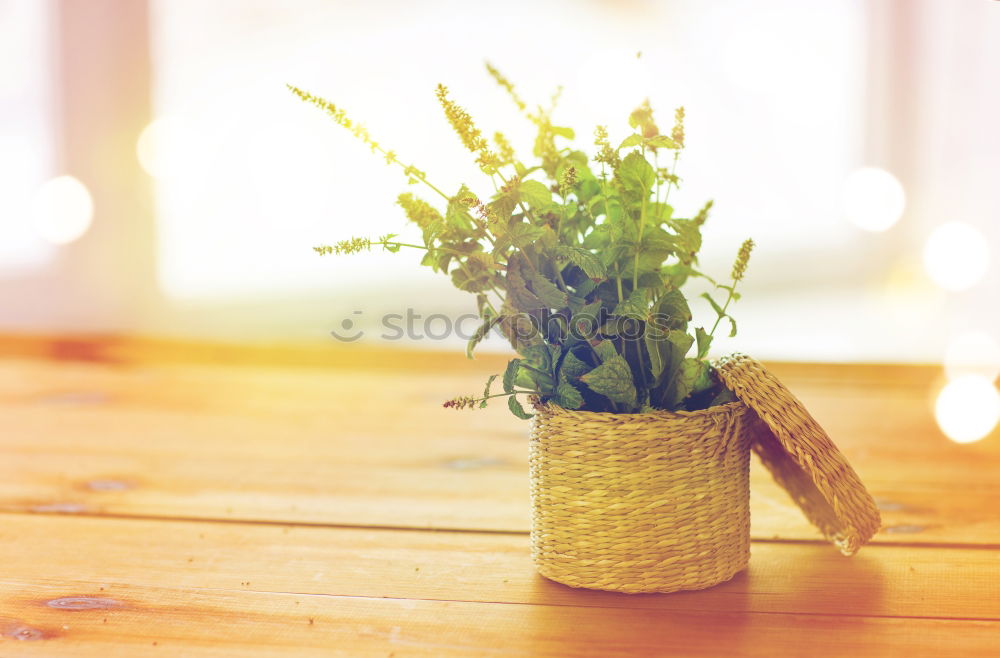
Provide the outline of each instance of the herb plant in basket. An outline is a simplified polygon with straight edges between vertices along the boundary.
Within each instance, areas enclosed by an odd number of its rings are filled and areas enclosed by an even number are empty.
[[[404,174],[410,184],[424,186],[435,204],[410,193],[399,194],[398,204],[422,232],[422,244],[403,243],[394,235],[349,238],[315,249],[322,254],[348,254],[380,248],[390,251],[420,250],[423,264],[451,277],[455,286],[474,295],[482,323],[467,347],[468,356],[492,330],[501,333],[518,353],[505,370],[490,377],[482,394],[457,397],[443,404],[456,409],[486,406],[490,400],[504,397],[515,416],[532,419],[530,458],[533,513],[532,551],[541,574],[572,586],[635,592],[703,588],[727,579],[746,566],[749,555],[748,461],[750,440],[746,407],[735,398],[706,357],[718,329],[737,334],[731,312],[754,243],[748,239],[739,250],[728,280],[716,282],[698,269],[702,225],[708,220],[712,201],[687,216],[674,212],[669,196],[680,183],[676,168],[685,145],[684,108],[677,108],[669,133],[662,132],[647,101],[627,117],[633,132],[618,145],[610,143],[606,127],[595,128],[592,155],[571,146],[575,131],[552,122],[554,105],[530,109],[502,73],[487,64],[488,70],[537,130],[531,160],[519,157],[499,131],[490,142],[442,85],[435,90],[444,115],[495,190],[484,197],[465,186],[447,193],[432,183],[426,173],[375,141],[365,128],[332,103],[291,86],[293,93],[322,109]],[[707,279],[717,292],[701,295],[716,316],[710,327],[691,327],[692,313],[683,287],[691,278]]]

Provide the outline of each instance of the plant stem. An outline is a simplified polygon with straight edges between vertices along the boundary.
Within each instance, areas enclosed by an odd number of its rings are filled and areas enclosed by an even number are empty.
[[[606,221],[610,221],[610,205],[607,192],[607,177],[604,163],[602,161],[601,168],[602,191],[605,205],[605,217]],[[617,296],[620,304],[624,299],[621,281],[621,274],[619,265],[616,260],[615,265]]]
[[[728,291],[727,298],[722,308],[722,313],[719,314],[709,334],[713,338],[716,330],[723,317],[726,317],[726,312],[730,303],[733,299],[737,282],[735,280]]]
[[[667,185],[665,192],[664,199],[663,203],[666,204],[669,198],[670,192],[673,185],[673,181],[675,174],[677,164],[680,154],[678,150],[675,150],[673,163],[671,168],[670,177],[668,178]]]
[[[520,394],[527,394],[544,395],[544,393],[540,391],[532,390],[522,390],[518,389],[512,391],[508,393],[507,392],[494,394],[485,397],[475,398],[476,401],[481,401],[487,399],[492,399],[492,398],[508,396]]]
[[[656,173],[656,185],[655,194],[657,206],[659,205],[660,201],[660,189],[661,183],[659,177],[658,154],[658,150],[654,150],[654,170]]]
[[[633,272],[633,293],[637,288],[639,256],[642,246],[642,240],[644,229],[646,212],[648,197],[648,192],[644,197],[642,202],[639,221],[638,232],[638,243],[634,257]]]
[[[427,251],[440,251],[453,254],[459,256],[466,256],[469,254],[445,247],[429,247],[422,245],[413,244],[390,241],[377,241],[370,243],[374,246],[382,246],[387,247],[391,246],[396,247],[403,247],[421,249]]]

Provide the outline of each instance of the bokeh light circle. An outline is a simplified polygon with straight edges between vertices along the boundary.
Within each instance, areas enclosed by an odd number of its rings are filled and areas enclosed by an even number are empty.
[[[179,119],[168,117],[162,117],[154,120],[143,129],[136,143],[136,154],[142,168],[152,177],[161,179],[177,175],[184,172],[186,167],[190,167],[192,163],[188,158],[190,154],[188,131]]]
[[[941,430],[948,438],[957,443],[971,443],[979,440],[990,434],[1000,420],[1000,395],[992,381],[979,375],[963,375],[948,382],[938,395],[935,404],[935,418]]]
[[[874,167],[865,167],[852,172],[845,180],[842,199],[844,216],[853,224],[866,231],[879,232],[887,230],[899,221],[905,209],[906,199],[903,187],[896,177],[886,170]]]
[[[90,228],[93,217],[93,203],[91,195],[84,184],[72,176],[64,175],[49,180],[39,186],[33,198],[32,207],[33,226],[37,234],[45,241],[60,245],[69,243],[78,239]]]
[[[972,287],[981,280],[989,268],[990,256],[989,247],[985,236],[975,227],[962,222],[952,221],[937,227],[928,238],[924,246],[923,259],[925,270],[934,283],[948,291],[961,291]]]

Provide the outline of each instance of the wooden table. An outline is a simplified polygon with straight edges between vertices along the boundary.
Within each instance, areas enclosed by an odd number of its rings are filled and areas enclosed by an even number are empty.
[[[503,366],[502,356],[468,362],[456,355],[385,351],[374,348],[244,349],[123,340],[8,338],[0,362],[0,656],[477,656],[836,655],[936,656],[1000,655],[1000,435],[964,447],[947,441],[934,426],[929,403],[940,372],[932,367],[819,366],[776,364],[772,367],[825,425],[879,501],[885,527],[874,543],[849,559],[821,540],[786,496],[755,463],[752,483],[753,547],[750,568],[730,582],[702,592],[635,596],[571,589],[536,576],[529,559],[526,426],[499,407],[462,413],[440,408],[443,398],[480,390],[483,378]]]

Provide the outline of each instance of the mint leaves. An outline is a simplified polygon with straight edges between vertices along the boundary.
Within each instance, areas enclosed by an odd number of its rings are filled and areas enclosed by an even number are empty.
[[[392,233],[377,239],[353,237],[316,250],[322,253],[349,254],[380,248],[392,252],[423,250],[421,263],[447,275],[456,287],[474,294],[482,323],[466,345],[468,357],[491,332],[500,332],[518,353],[502,374],[491,376],[481,397],[463,395],[445,403],[448,408],[484,407],[491,399],[506,397],[509,410],[520,418],[530,418],[524,402],[551,402],[567,409],[627,413],[651,409],[694,410],[735,399],[719,381],[707,359],[716,330],[724,319],[732,337],[737,331],[729,306],[740,298],[735,286],[743,279],[753,242],[741,246],[728,283],[718,284],[697,270],[702,233],[712,202],[685,218],[667,203],[671,190],[680,184],[675,168],[685,145],[684,108],[677,109],[671,129],[662,132],[647,101],[627,117],[632,133],[614,147],[604,126],[595,129],[592,155],[571,146],[574,130],[552,123],[555,101],[544,107],[522,101],[511,83],[489,64],[487,68],[537,131],[528,159],[497,132],[491,142],[443,85],[436,92],[447,120],[486,178],[483,198],[465,184],[452,196],[433,184],[424,172],[387,149],[335,105],[291,86],[293,93],[322,110],[401,171],[409,184],[420,185],[441,202],[435,205],[408,191],[396,200],[420,231],[421,244],[402,243]],[[704,278],[716,287],[698,303],[716,317],[712,328],[690,327],[693,314],[682,288],[692,278]],[[491,392],[495,379],[502,381],[502,392]]]
[[[611,401],[625,404],[630,407],[635,406],[637,398],[637,394],[628,362],[622,356],[616,355],[595,368],[580,378],[592,391],[607,398]]]

